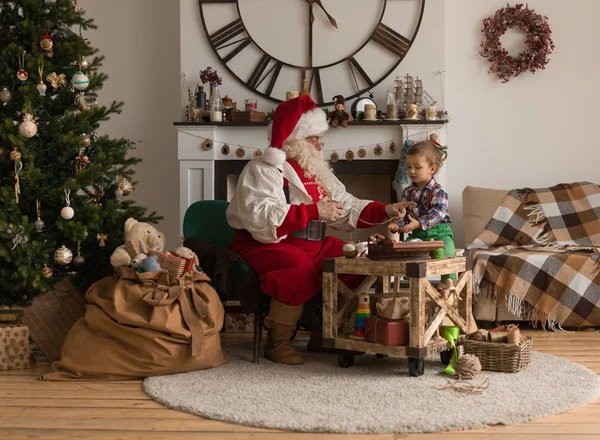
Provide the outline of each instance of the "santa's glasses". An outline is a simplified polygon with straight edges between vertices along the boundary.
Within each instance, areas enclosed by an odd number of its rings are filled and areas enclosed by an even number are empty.
[[[311,136],[306,138],[307,142],[308,142],[313,145],[316,146],[324,147],[325,143],[323,142],[322,141],[322,137],[318,136]]]

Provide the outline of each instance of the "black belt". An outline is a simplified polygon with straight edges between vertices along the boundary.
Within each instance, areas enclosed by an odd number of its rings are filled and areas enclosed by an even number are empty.
[[[305,239],[309,241],[319,241],[325,239],[327,234],[327,224],[325,221],[317,220],[310,220],[306,228],[294,231],[290,235],[291,237],[296,238],[301,238]]]

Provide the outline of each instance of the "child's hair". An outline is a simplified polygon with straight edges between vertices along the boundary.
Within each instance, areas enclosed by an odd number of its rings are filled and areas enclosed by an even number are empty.
[[[435,165],[438,170],[443,166],[444,158],[441,152],[435,144],[430,141],[423,141],[412,145],[407,151],[406,156],[412,156],[421,155],[425,156],[429,165]]]

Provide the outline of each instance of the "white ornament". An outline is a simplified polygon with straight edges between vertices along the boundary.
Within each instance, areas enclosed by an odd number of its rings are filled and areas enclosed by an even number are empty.
[[[73,218],[74,216],[74,210],[70,206],[66,206],[61,209],[61,217],[67,220],[69,220]]]
[[[118,189],[115,192],[115,197],[117,201],[121,201],[123,198],[124,192],[122,190]]]
[[[342,251],[343,255],[347,258],[355,258],[358,254],[358,252],[355,245],[351,243],[347,243],[343,246]]]
[[[19,133],[23,136],[27,138],[31,138],[37,134],[37,126],[33,120],[32,114],[25,113],[23,120],[19,127]]]
[[[89,66],[89,62],[87,58],[83,56],[80,61],[80,63],[79,65],[81,70],[84,70],[88,68]]]
[[[74,75],[72,80],[74,88],[78,90],[82,91],[87,89],[89,84],[89,78],[83,72],[79,71],[74,74]]]
[[[34,223],[35,229],[36,227],[37,232],[42,232],[43,230],[44,224],[43,220],[40,220],[42,219],[38,217],[38,218]]]
[[[42,96],[46,96],[46,93],[47,87],[43,82],[39,82],[36,87],[41,97]]]
[[[62,245],[60,248],[55,251],[54,257],[54,261],[59,264],[65,266],[69,264],[73,259],[73,254],[71,250]]]

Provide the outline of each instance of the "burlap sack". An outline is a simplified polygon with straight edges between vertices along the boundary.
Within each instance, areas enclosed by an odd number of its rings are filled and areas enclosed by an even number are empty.
[[[221,348],[219,332],[224,321],[224,310],[218,295],[208,283],[209,279],[205,274],[192,271],[179,278],[173,277],[165,271],[138,273],[127,267],[116,268],[117,274],[103,279],[92,285],[86,294],[87,306],[86,316],[76,323],[69,333],[61,352],[61,360],[52,364],[55,372],[45,375],[46,380],[94,379],[105,380],[129,379],[191,371],[219,366],[229,361],[229,355]]]
[[[401,297],[388,297],[384,298],[378,298],[376,305],[378,316],[391,320],[396,320],[406,318],[410,311],[410,299]]]

